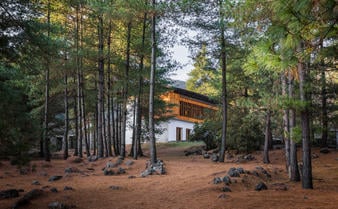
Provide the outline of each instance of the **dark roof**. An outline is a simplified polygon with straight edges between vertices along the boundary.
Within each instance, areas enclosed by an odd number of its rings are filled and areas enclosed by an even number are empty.
[[[178,88],[172,88],[174,89],[174,93],[178,93],[178,94],[192,98],[198,100],[209,103],[214,105],[219,104],[216,101],[212,99],[205,95],[200,94],[195,92],[184,89]]]

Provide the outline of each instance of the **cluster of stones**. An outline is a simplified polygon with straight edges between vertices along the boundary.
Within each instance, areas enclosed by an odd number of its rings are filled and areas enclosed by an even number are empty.
[[[244,170],[244,169],[240,167],[236,168],[234,167],[229,169],[227,173],[228,174],[223,177],[215,177],[213,180],[213,184],[219,184],[223,183],[224,185],[221,190],[224,192],[230,192],[232,191],[230,187],[231,183],[237,183],[237,179],[232,179],[234,178],[238,178],[242,177],[243,174],[242,183],[245,183],[248,177],[248,175],[252,175],[256,177],[267,179],[270,179],[271,177],[270,173],[262,167],[259,166],[259,167],[254,168],[256,169],[252,171]],[[267,185],[262,181],[258,181],[260,182],[254,187],[254,190],[259,191],[268,189]],[[278,183],[270,185],[277,190],[287,190],[287,186],[285,184],[279,183]]]
[[[154,164],[153,164],[149,161],[146,162],[146,169],[142,172],[140,176],[142,177],[146,177],[147,176],[156,174],[158,175],[162,175],[166,173],[166,172],[163,161],[159,159],[158,159],[156,163]]]
[[[121,166],[123,162],[123,159],[119,158],[115,161],[117,162],[112,162],[111,160],[107,162],[105,167],[101,170],[103,170],[103,174],[107,176],[117,175],[124,174],[126,173],[126,169],[122,167]],[[135,163],[131,160],[129,160],[125,162],[125,165],[129,167],[130,166]]]

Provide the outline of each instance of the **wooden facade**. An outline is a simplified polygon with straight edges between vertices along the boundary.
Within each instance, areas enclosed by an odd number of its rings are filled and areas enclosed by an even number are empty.
[[[216,103],[208,97],[194,92],[179,88],[175,88],[161,97],[166,102],[174,105],[171,109],[171,115],[180,120],[194,123],[198,123],[203,122],[206,115],[210,113],[214,112],[218,110]],[[191,133],[186,133],[189,134]]]

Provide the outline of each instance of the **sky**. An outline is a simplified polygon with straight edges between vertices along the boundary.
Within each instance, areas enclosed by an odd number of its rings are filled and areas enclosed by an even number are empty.
[[[188,77],[189,78],[188,74],[193,68],[192,61],[190,57],[189,59],[190,54],[188,48],[182,45],[175,45],[172,50],[173,50],[173,59],[180,63],[183,67],[172,74],[170,77],[175,80],[187,81]]]

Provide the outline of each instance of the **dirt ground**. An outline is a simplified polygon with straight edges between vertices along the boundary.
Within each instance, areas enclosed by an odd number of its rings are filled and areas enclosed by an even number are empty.
[[[86,159],[79,163],[75,163],[73,157],[65,161],[53,159],[50,163],[42,161],[32,161],[31,166],[27,174],[22,175],[16,167],[10,165],[8,161],[0,161],[0,190],[15,189],[23,189],[18,198],[0,199],[0,209],[10,209],[19,198],[32,189],[43,189],[43,195],[30,201],[27,205],[20,207],[28,209],[47,209],[49,203],[56,201],[61,202],[69,206],[73,205],[80,209],[150,209],[154,208],[169,209],[203,209],[236,208],[240,209],[253,208],[312,209],[329,209],[338,208],[338,152],[333,150],[328,154],[321,154],[317,148],[312,151],[318,156],[312,160],[314,190],[302,190],[300,181],[296,183],[288,181],[286,172],[282,150],[275,150],[270,152],[271,164],[263,164],[260,152],[253,153],[255,160],[247,161],[243,160],[237,161],[238,155],[224,163],[214,163],[209,159],[205,159],[200,155],[184,156],[184,151],[187,147],[158,146],[158,157],[164,161],[167,174],[163,175],[152,175],[144,178],[139,176],[146,166],[147,157],[137,160],[131,165],[124,164],[132,158],[126,158],[120,167],[126,169],[126,173],[112,176],[105,176],[102,170],[109,161],[116,162],[117,158],[106,158],[91,162]],[[251,171],[250,174],[243,174],[239,177],[231,178],[232,182],[229,186],[232,192],[223,192],[224,183],[216,184],[212,183],[215,177],[223,178],[231,167],[241,167],[247,171]],[[269,178],[259,173],[258,177],[251,173],[260,165],[273,177]],[[255,191],[256,184],[262,181],[266,183],[269,190]],[[62,179],[51,182],[47,180],[54,175],[61,175]],[[279,190],[275,183],[282,183],[288,190]],[[65,168],[72,168],[75,173],[65,173]],[[74,190],[64,190],[65,186],[72,187]],[[51,192],[52,187],[57,188],[58,192]],[[38,181],[40,185],[32,185],[33,181]]]

